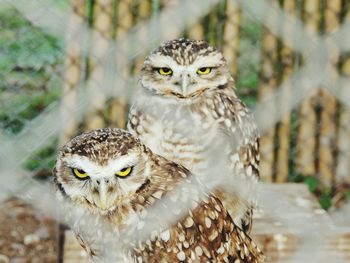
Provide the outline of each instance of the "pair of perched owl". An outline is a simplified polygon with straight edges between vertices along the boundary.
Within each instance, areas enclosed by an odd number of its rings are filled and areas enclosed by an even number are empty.
[[[203,41],[180,39],[166,43],[150,54],[143,64],[140,82],[141,86],[129,114],[128,131],[108,128],[85,133],[73,139],[60,151],[55,170],[55,181],[62,196],[96,214],[111,225],[117,233],[126,228],[136,231],[143,229],[145,213],[154,207],[160,207],[162,213],[173,213],[175,220],[170,226],[162,226],[162,216],[154,219],[157,224],[150,238],[136,243],[126,253],[132,262],[263,262],[264,258],[249,237],[251,224],[252,208],[255,202],[254,187],[258,179],[258,135],[256,127],[246,107],[235,95],[233,79],[230,74],[225,60],[220,52]],[[232,185],[231,193],[225,186],[218,184],[216,189],[208,189],[206,183],[208,170],[218,182],[225,180],[226,185]],[[221,148],[216,147],[214,154],[219,158],[224,160],[224,167],[215,168],[215,162],[210,162],[212,149],[219,140]],[[100,252],[89,249],[91,257],[98,260]],[[82,245],[87,246],[91,241],[80,235]],[[181,204],[186,207],[185,211],[177,211]],[[173,208],[167,199],[171,200],[178,208]],[[198,190],[203,194],[198,197]],[[241,188],[248,189],[245,193]]]

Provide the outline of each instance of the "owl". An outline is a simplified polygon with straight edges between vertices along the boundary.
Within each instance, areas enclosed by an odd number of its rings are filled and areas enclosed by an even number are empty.
[[[155,154],[138,139],[126,131],[115,128],[105,128],[84,133],[74,138],[60,149],[55,168],[55,182],[58,193],[62,198],[93,215],[112,228],[118,244],[126,241],[130,245],[122,251],[125,253],[125,262],[264,262],[264,256],[249,237],[240,228],[236,226],[225,208],[216,196],[205,191],[205,187],[200,181],[198,176],[193,176],[189,170],[182,166],[161,156]],[[99,245],[99,240],[104,239],[103,235],[96,236],[86,235],[75,230],[79,241],[89,254],[93,262],[112,262],[107,260],[103,261],[104,254],[112,253]],[[149,236],[138,239],[137,234],[142,232],[150,223],[153,227]],[[170,224],[164,224],[165,218],[170,218]],[[131,239],[135,237],[137,241]]]
[[[184,166],[195,174],[202,174],[206,170],[213,155],[217,158],[226,159],[225,172],[219,172],[216,177],[227,182],[226,178],[230,178],[232,187],[227,186],[216,189],[216,194],[220,197],[236,224],[249,234],[252,224],[252,209],[256,204],[255,187],[259,177],[259,155],[258,132],[254,120],[245,104],[235,95],[234,82],[223,55],[215,48],[200,40],[179,39],[167,42],[158,48],[147,57],[141,70],[140,85],[130,110],[127,127],[130,132],[140,138],[142,142],[151,148],[154,153],[159,154]],[[220,140],[224,146],[214,153],[208,154],[215,143]]]

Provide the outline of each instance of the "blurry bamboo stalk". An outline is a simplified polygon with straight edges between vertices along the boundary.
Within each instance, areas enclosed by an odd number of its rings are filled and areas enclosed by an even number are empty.
[[[195,23],[196,24],[191,25],[189,29],[187,31],[188,38],[193,39],[200,40],[204,39],[204,28],[202,22],[202,20],[200,20]]]
[[[210,12],[208,15],[207,20],[208,18],[208,31],[206,32],[207,36],[207,40],[210,45],[216,46],[217,44],[217,25],[219,20],[218,19],[218,6],[215,6]]]
[[[336,130],[337,99],[326,90],[322,89],[320,92],[321,106],[322,111],[321,111],[319,143],[319,175],[322,183],[327,186],[331,186],[334,181],[335,160]],[[327,0],[325,7],[325,33],[328,34],[339,28],[340,20],[340,16],[342,4],[342,0]],[[338,76],[339,50],[336,48],[332,48],[331,60],[331,64],[329,65],[329,69],[336,80]]]
[[[260,77],[261,81],[259,89],[259,101],[263,101],[265,97],[270,96],[274,91],[278,83],[277,74],[277,63],[278,55],[277,51],[278,47],[278,40],[268,29],[264,28],[263,31],[261,43],[261,62]],[[274,149],[275,127],[272,127],[262,135],[260,141],[260,152],[261,156],[260,161],[260,174],[261,178],[265,181],[272,181],[274,174]],[[275,105],[270,104],[268,110],[271,114],[271,118],[275,119],[274,113],[275,111]],[[277,8],[278,4],[278,0],[273,0],[272,2]],[[276,16],[276,24],[278,22]]]
[[[310,98],[302,101],[299,111],[299,124],[297,138],[296,150],[297,152],[295,164],[296,164],[296,169],[299,174],[310,176],[314,176],[316,172],[315,161],[316,143],[316,139],[317,117],[313,101],[314,101],[314,98]],[[304,0],[303,19],[305,22],[306,31],[315,36],[319,33],[320,13],[320,0]]]
[[[106,103],[106,99],[100,89],[104,88],[106,65],[106,60],[110,39],[112,34],[113,18],[113,0],[95,0],[93,8],[93,22],[92,26],[98,36],[94,37],[93,36],[91,49],[94,55],[89,58],[90,71],[89,76],[89,84],[87,88],[89,93],[90,102],[93,110],[89,112],[86,118],[86,127],[88,130],[105,127],[106,126],[104,112]]]
[[[290,116],[291,118],[290,111],[282,116],[278,126],[277,137],[277,143],[278,147],[276,159],[276,176],[275,181],[280,183],[287,181],[289,173],[289,159],[290,133]],[[293,32],[291,32],[288,26],[290,22],[288,21],[283,25],[284,33],[282,41],[283,41],[282,47],[280,51],[281,52],[282,72],[282,83],[290,78],[293,73],[294,61],[295,56],[293,50],[285,43],[293,43]],[[297,15],[296,4],[296,0],[284,0],[283,9],[285,12],[295,16]],[[289,86],[282,95],[280,106],[282,112],[289,108],[289,101],[291,94],[291,87]],[[290,39],[292,41],[287,41]]]
[[[200,19],[193,24],[188,27],[187,32],[188,38],[192,39],[201,40],[205,38],[204,33],[204,28],[202,19]]]
[[[66,41],[65,69],[64,76],[64,83],[61,107],[61,116],[65,124],[60,136],[59,143],[61,145],[65,144],[71,137],[73,137],[77,129],[77,121],[72,113],[75,110],[77,101],[77,94],[82,78],[82,60],[81,40],[77,34],[81,28],[85,26],[87,9],[86,8],[86,0],[70,0],[70,5],[72,10],[69,22],[69,32]]]
[[[341,109],[339,113],[339,128],[337,145],[338,149],[338,157],[336,171],[336,183],[340,183],[345,182],[350,183],[350,177],[349,175],[350,167],[350,110],[345,104]],[[350,58],[348,54],[343,62],[342,66],[341,71],[344,76],[348,78],[350,77]],[[348,2],[343,5],[345,16],[344,22],[350,23],[350,3]]]
[[[137,16],[135,19],[135,23],[139,23],[150,18],[151,12],[151,4],[149,0],[138,0],[137,11]],[[134,75],[138,77],[140,74],[141,69],[145,58],[142,56],[136,58],[135,63],[134,71]]]
[[[129,30],[132,26],[133,21],[132,12],[132,0],[119,0],[116,7],[117,9],[116,38],[117,40],[125,37]],[[124,52],[119,52],[116,57],[117,73],[118,79],[116,82],[118,86],[113,87],[115,92],[121,89],[119,88],[124,88],[125,91],[129,89],[128,85],[130,85],[130,72],[131,66],[125,54],[127,54],[127,45],[120,47]],[[126,123],[126,110],[127,112],[126,97],[124,93],[123,95],[115,96],[113,98],[111,104],[110,114],[111,126],[114,127],[124,128]],[[123,87],[117,87],[120,85],[123,85]]]
[[[237,59],[240,40],[240,29],[241,11],[237,2],[231,0],[227,0],[226,5],[225,20],[223,36],[223,49],[222,47],[223,54],[227,61],[230,69],[231,74],[235,77],[237,72]]]

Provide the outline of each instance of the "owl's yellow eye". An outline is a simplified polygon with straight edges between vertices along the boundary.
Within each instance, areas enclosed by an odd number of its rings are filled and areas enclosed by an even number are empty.
[[[80,179],[87,179],[89,177],[87,173],[84,170],[76,168],[73,168],[72,170],[75,176],[79,178]]]
[[[171,75],[173,73],[171,69],[166,67],[163,67],[158,69],[158,73],[162,75]]]
[[[197,71],[197,74],[201,75],[205,75],[210,73],[212,69],[213,68],[207,67],[201,67],[203,68],[199,68]]]
[[[126,167],[128,168],[124,168],[117,172],[117,176],[121,178],[125,178],[126,177],[131,173],[132,169],[132,167]]]

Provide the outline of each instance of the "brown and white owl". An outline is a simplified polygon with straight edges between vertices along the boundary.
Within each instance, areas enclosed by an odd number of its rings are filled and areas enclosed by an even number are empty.
[[[220,201],[214,194],[207,194],[198,176],[194,176],[184,167],[155,154],[138,139],[124,130],[107,128],[88,132],[76,137],[62,147],[59,153],[55,169],[55,181],[58,193],[66,200],[73,204],[78,208],[82,208],[111,227],[116,244],[123,243],[127,240],[129,248],[125,250],[125,262],[263,262],[264,257],[248,236],[241,229],[236,226]],[[95,225],[90,225],[93,234],[86,234],[75,229],[79,240],[89,253],[93,262],[112,262],[104,259],[114,252],[103,247],[106,236],[95,229]],[[138,241],[132,239],[142,236]],[[147,226],[151,234],[146,233]],[[168,219],[171,224],[164,224]],[[146,238],[140,234],[146,234]]]
[[[251,228],[252,210],[256,202],[255,191],[255,186],[259,178],[259,149],[257,128],[248,109],[236,95],[234,89],[234,82],[224,58],[217,49],[200,40],[179,39],[165,43],[147,57],[141,70],[140,86],[129,114],[128,129],[131,133],[138,136],[144,144],[150,147],[152,151],[185,166],[195,174],[203,174],[210,164],[211,159],[227,159],[224,169],[212,176],[227,185],[225,189],[221,188],[217,193],[230,213],[236,224],[249,233]],[[221,141],[222,148],[213,153],[209,152],[217,141]]]

